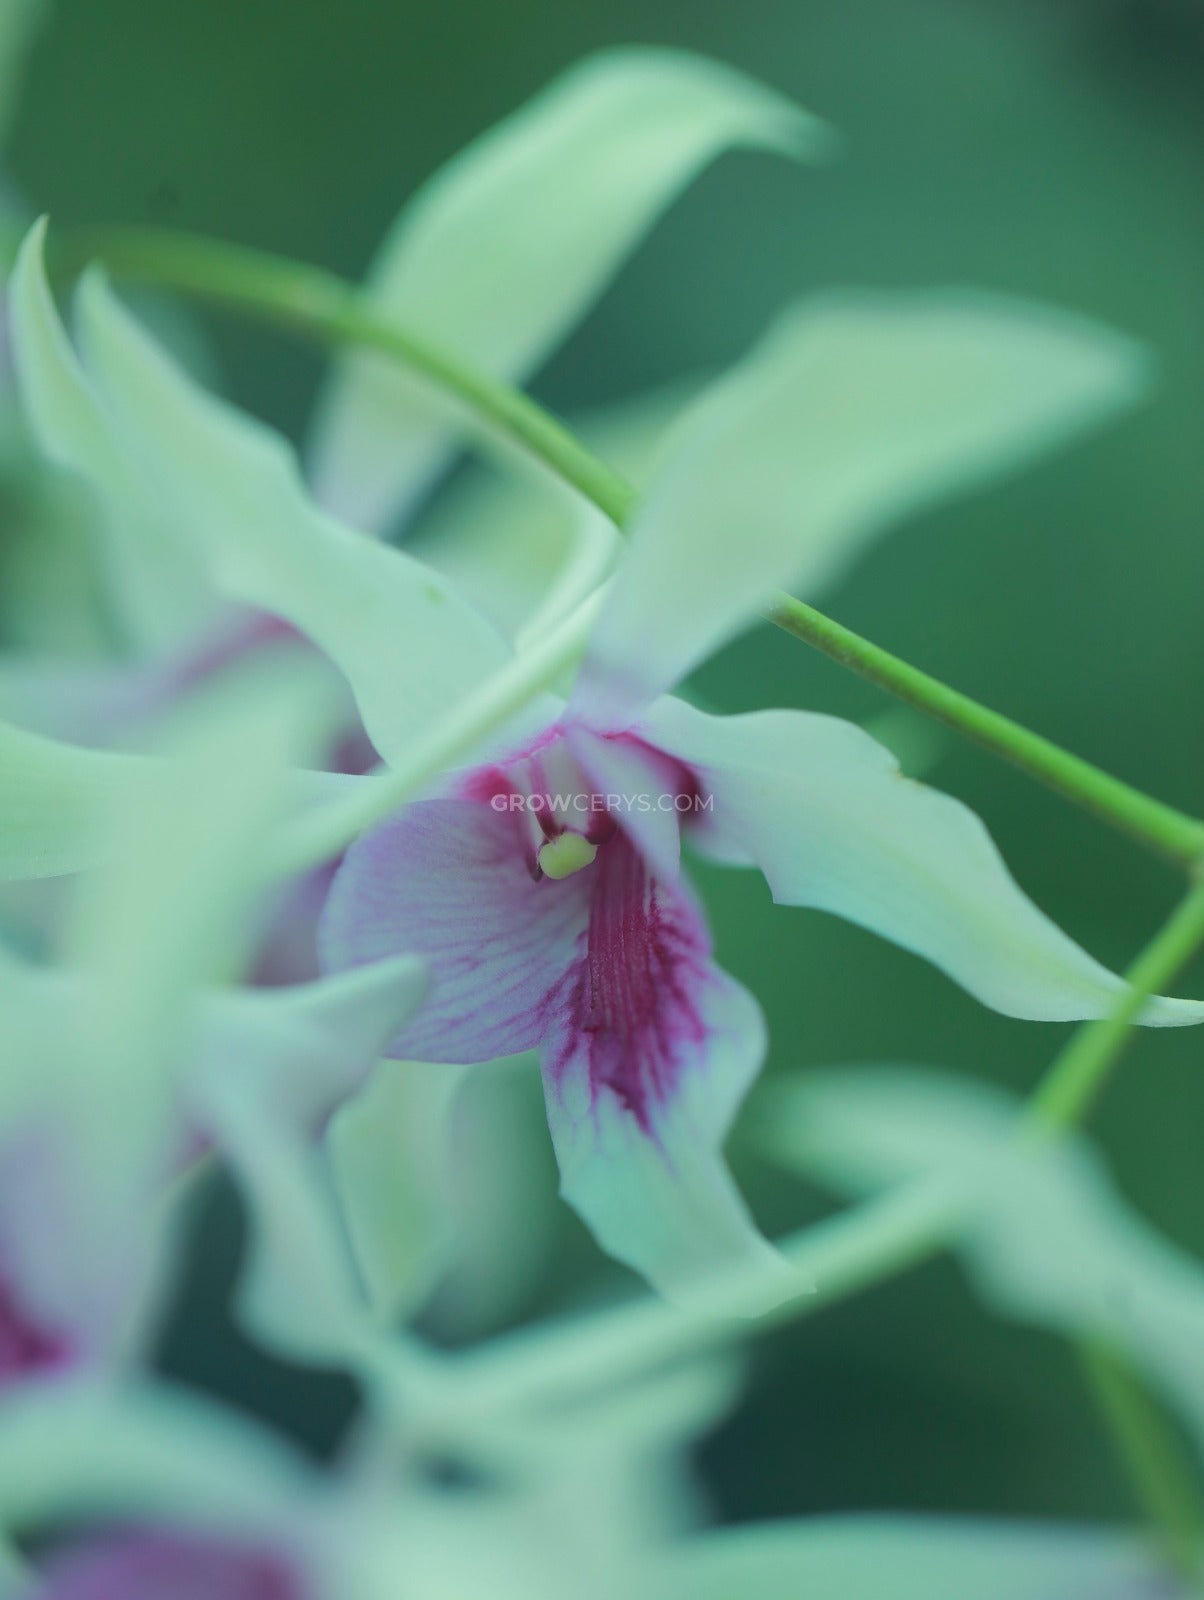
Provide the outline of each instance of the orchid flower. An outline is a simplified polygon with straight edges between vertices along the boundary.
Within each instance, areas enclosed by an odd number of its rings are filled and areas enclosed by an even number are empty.
[[[241,675],[235,705],[206,702],[207,715],[140,768],[141,781],[100,807],[95,832],[106,839],[100,865],[78,881],[61,953],[67,965],[37,968],[0,951],[0,1046],[6,1065],[0,1133],[0,1386],[44,1376],[112,1369],[144,1349],[156,1329],[173,1218],[164,1193],[197,1151],[215,1145],[240,1173],[287,1128],[299,1144],[315,1138],[334,1108],[366,1079],[383,1043],[416,1004],[423,982],[419,964],[404,958],[337,979],[267,992],[213,986],[257,916],[250,867],[292,786],[287,759],[302,731],[308,743],[320,737],[326,718],[312,718],[312,683],[288,670],[269,676]]]
[[[859,528],[889,506],[927,498],[952,475],[986,471],[1091,417],[1133,355],[1074,324],[1035,324],[1014,307],[959,298],[910,304],[832,302],[790,320],[745,371],[710,393],[686,420],[646,502],[567,705],[551,705],[541,727],[353,844],[336,876],[320,930],[324,962],[333,969],[404,950],[423,956],[431,976],[430,1001],[391,1045],[395,1055],[464,1063],[539,1048],[563,1190],[605,1247],[672,1294],[729,1256],[765,1252],[717,1153],[766,1049],[756,1001],[716,965],[703,913],[679,870],[680,836],[716,859],[763,868],[778,901],[834,910],[933,961],[984,1003],[1013,1016],[1052,1020],[1105,1014],[1123,986],[1043,916],[1012,882],[980,822],[955,801],[901,779],[890,756],[856,726],[788,710],[712,718],[663,693],[738,625],[774,582],[798,573],[800,543],[828,517]],[[1200,1002],[1155,1000],[1145,1021],[1179,1025],[1204,1019]],[[875,387],[858,392],[848,358],[861,340]],[[833,557],[817,539],[812,571]]]
[[[1102,1015],[1123,985],[1043,916],[1013,883],[980,821],[955,801],[900,778],[890,755],[856,726],[789,710],[712,719],[665,692],[747,621],[779,582],[822,582],[905,512],[999,475],[1131,402],[1145,385],[1142,352],[1092,324],[997,298],[950,294],[828,296],[786,318],[754,356],[690,407],[664,451],[567,704],[547,696],[520,728],[498,726],[489,756],[354,845],[336,879],[324,918],[324,960],[333,969],[407,952],[425,960],[432,980],[428,1004],[391,1047],[403,1056],[466,1063],[539,1047],[564,1191],[606,1248],[673,1293],[722,1259],[765,1253],[718,1152],[764,1053],[764,1027],[755,1001],[714,963],[705,919],[678,866],[680,835],[717,859],[762,867],[778,900],[842,914],[934,962],[980,1000],[1009,1015],[1051,1020]],[[227,593],[283,617],[326,650],[350,682],[367,730],[386,761],[403,763],[414,741],[510,659],[503,639],[414,558],[351,534],[308,506],[281,443],[192,386],[92,277],[78,302],[85,366],[76,365],[44,288],[34,239],[15,275],[16,326],[43,431],[76,448],[82,435],[66,391],[175,522]],[[1200,1002],[1151,1000],[1144,1021],[1176,1025],[1204,1020]]]

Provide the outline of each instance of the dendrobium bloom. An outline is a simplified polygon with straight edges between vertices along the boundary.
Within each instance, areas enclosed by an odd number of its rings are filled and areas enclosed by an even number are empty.
[[[1124,986],[1045,918],[1012,881],[981,823],[960,803],[903,778],[890,754],[858,727],[832,718],[787,710],[713,718],[670,696],[648,699],[675,646],[683,666],[699,649],[697,617],[722,594],[723,570],[692,583],[703,605],[664,618],[650,652],[638,644],[651,622],[639,545],[618,580],[571,699],[536,736],[450,782],[439,796],[419,801],[351,846],[334,880],[319,934],[324,962],[335,969],[405,951],[422,957],[431,983],[429,1000],[392,1042],[389,1053],[417,1059],[470,1063],[538,1048],[563,1190],[607,1249],[674,1296],[719,1262],[768,1255],[719,1157],[719,1148],[765,1053],[766,1032],[757,1001],[715,963],[704,913],[679,867],[683,834],[704,856],[763,869],[779,903],[815,906],[842,914],[932,960],[985,1003],[1010,1015],[1051,1020],[1102,1014]],[[1146,1011],[1146,1022],[1183,1025],[1204,1019],[1200,1003],[1158,999]]]
[[[714,1152],[763,1057],[766,1033],[755,999],[716,965],[703,909],[676,869],[677,807],[703,797],[691,770],[635,737],[596,738],[584,725],[560,721],[532,745],[463,777],[446,798],[421,801],[353,846],[335,880],[320,929],[324,961],[339,967],[403,949],[421,951],[432,979],[431,1001],[391,1043],[390,1053],[415,1059],[470,1063],[541,1048],[550,1119],[566,1192],[605,1246],[669,1287],[722,1258],[763,1248]],[[634,795],[661,808],[637,815],[612,809]]]
[[[884,527],[913,510],[1003,473],[1103,419],[1143,391],[1145,359],[1129,342],[1080,319],[989,296],[953,293],[827,295],[788,315],[739,369],[707,390],[674,428],[599,608],[568,703],[536,695],[548,679],[533,678],[522,714],[508,701],[470,736],[480,764],[438,782],[408,810],[353,846],[334,884],[322,942],[329,967],[400,953],[422,956],[432,977],[426,1010],[393,1044],[407,1055],[462,1062],[540,1046],[564,1190],[609,1250],[675,1294],[719,1261],[767,1255],[718,1156],[725,1133],[765,1050],[757,1004],[713,963],[706,924],[677,864],[681,833],[717,860],[762,867],[778,900],[840,913],[934,962],[985,1003],[1013,1016],[1064,1020],[1106,1013],[1124,987],[1038,911],[1015,885],[981,823],[959,803],[901,778],[891,755],[855,725],[791,710],[709,718],[666,692],[753,616],[779,583],[811,589],[840,571]],[[355,534],[311,506],[284,443],[192,385],[92,276],[79,293],[80,364],[56,319],[33,236],[14,275],[15,328],[39,433],[101,485],[130,474],[228,595],[289,622],[330,656],[350,683],[367,732],[387,763],[404,767],[414,747],[524,662],[453,586],[410,556]],[[1204,1004],[1154,999],[1143,1014],[1148,1023],[1200,1022]],[[536,797],[575,796],[567,811],[536,808]]]

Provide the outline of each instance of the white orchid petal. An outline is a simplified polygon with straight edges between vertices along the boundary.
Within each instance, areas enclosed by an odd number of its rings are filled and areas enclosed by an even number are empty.
[[[752,859],[762,868],[779,903],[818,907],[860,924],[931,961],[985,1004],[1008,1015],[1049,1021],[1097,1017],[1115,1010],[1126,985],[1062,932],[1017,886],[980,819],[960,802],[902,776],[892,755],[857,726],[834,718],[794,711],[769,711],[727,718],[709,717],[676,700],[663,699],[642,724],[650,739],[689,765],[715,799],[695,842],[721,859]],[[1146,1005],[1139,1020],[1151,1026],[1204,1023],[1204,1001],[1156,997]]]
[[[459,1231],[456,1198],[461,1187],[453,1163],[450,1135],[451,1110],[468,1069],[441,1063],[382,1061],[363,1091],[341,1107],[332,1120],[327,1137],[328,1158],[336,1193],[368,1301],[378,1322],[387,1323],[420,1305],[441,1271],[451,1260]]]
[[[808,595],[840,574],[876,535],[909,514],[1010,472],[1130,404],[1145,386],[1147,361],[1135,344],[1080,318],[999,297],[952,291],[896,295],[846,292],[804,305],[782,321],[744,364],[706,393],[679,423],[630,532],[628,553],[599,620],[574,701],[583,715],[603,728],[621,726],[642,703],[669,688],[754,616],[782,584]]]
[[[760,1068],[765,1050],[765,1024],[753,996],[709,962],[703,975],[677,973],[678,999],[686,988],[695,1032],[683,1030],[666,993],[661,1015],[647,1031],[660,1037],[659,1047],[632,1026],[632,1052],[625,1069],[628,1086],[642,1084],[648,1103],[627,1094],[622,1086],[593,1081],[589,1036],[560,1030],[543,1052],[549,1123],[561,1173],[561,1193],[579,1213],[603,1249],[636,1270],[669,1299],[688,1307],[701,1297],[711,1276],[745,1266],[766,1268],[764,1306],[799,1290],[798,1282],[757,1229],[722,1157],[721,1147],[746,1090]],[[673,1082],[658,1093],[650,1084],[671,1062]]]
[[[367,287],[374,305],[494,376],[520,380],[537,366],[589,307],[659,213],[723,149],[740,145],[808,156],[827,142],[821,126],[781,97],[726,67],[682,52],[628,48],[600,55],[574,68],[524,108],[481,137],[439,171],[404,209],[370,268]],[[455,410],[385,359],[357,352],[338,363],[319,411],[312,447],[313,480],[320,503],[359,528],[382,531],[412,506],[445,462],[458,428]]]
[[[427,983],[422,962],[401,955],[313,981],[276,987],[217,990],[206,995],[198,1035],[183,1093],[203,1109],[215,1079],[233,1076],[269,1120],[316,1134],[340,1105],[363,1087],[390,1039],[418,1007]]]
[[[226,1080],[209,1098],[209,1115],[224,1158],[229,1162],[250,1218],[247,1254],[236,1296],[237,1317],[249,1334],[265,1347],[289,1359],[352,1366],[368,1331],[367,1307],[347,1247],[324,1153],[293,1130],[272,1124],[251,1097],[239,1094],[237,1086]]]
[[[160,1517],[185,1524],[218,1524],[229,1531],[283,1522],[311,1487],[310,1476],[298,1457],[260,1427],[226,1413],[212,1402],[147,1384],[122,1388],[81,1383],[33,1385],[7,1393],[0,1402],[0,1515],[6,1526],[95,1518]]]
[[[232,598],[285,618],[329,655],[348,678],[369,734],[386,759],[396,759],[417,736],[509,659],[509,652],[496,632],[443,579],[415,560],[354,533],[317,511],[305,495],[290,449],[280,437],[206,394],[165,357],[93,276],[80,290],[80,327],[89,366],[133,458],[186,528],[215,583]]]
[[[105,822],[120,798],[145,777],[151,763],[146,759],[82,748],[0,722],[0,880],[61,876],[94,865],[105,853]]]
[[[250,1242],[238,1293],[239,1316],[256,1339],[287,1356],[336,1362],[354,1357],[368,1329],[367,1306],[344,1234],[331,1171],[318,1134],[332,1114],[366,1082],[384,1046],[417,1006],[424,986],[423,966],[410,958],[392,958],[312,983],[274,990],[216,994],[207,998],[204,1026],[183,1092],[190,1112],[231,1165],[250,1214]]]
[[[46,386],[44,440],[59,426],[89,431],[74,464],[121,510],[112,474],[133,472],[177,537],[187,541],[198,580],[232,599],[282,617],[326,651],[353,686],[367,729],[384,756],[396,755],[462,696],[509,659],[501,638],[443,579],[418,562],[353,533],[317,511],[305,496],[290,449],[279,436],[207,394],[174,364],[116,302],[97,276],[90,277],[79,291],[80,328],[92,381],[104,407],[101,411],[76,368],[49,296],[40,259],[40,234],[26,240],[14,278],[21,291],[13,322],[29,350],[27,387]],[[113,440],[121,446],[114,466]]]
[[[657,1600],[727,1600],[736,1595],[757,1595],[762,1600],[795,1600],[800,1595],[847,1600],[1001,1600],[1067,1600],[1071,1595],[1113,1600],[1157,1593],[1169,1600],[1189,1600],[1186,1592],[1172,1586],[1145,1541],[1118,1531],[1051,1524],[921,1516],[845,1515],[747,1525],[712,1532],[681,1546],[654,1569]]]
[[[52,461],[85,481],[99,495],[102,510],[101,527],[112,602],[134,645],[162,655],[211,624],[218,610],[216,595],[196,578],[196,560],[174,533],[170,518],[164,518],[123,451],[113,429],[78,362],[58,318],[42,264],[45,220],[35,225],[23,245],[7,286],[14,364],[20,396],[36,441]]]

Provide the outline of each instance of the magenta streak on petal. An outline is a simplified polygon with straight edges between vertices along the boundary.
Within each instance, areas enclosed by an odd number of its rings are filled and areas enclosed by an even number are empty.
[[[534,878],[525,815],[496,810],[481,800],[449,799],[417,802],[351,846],[337,874],[321,922],[320,945],[324,968],[336,971],[394,954],[414,954],[426,960],[431,987],[423,1007],[392,1043],[388,1053],[430,1061],[465,1062],[488,1060],[535,1047],[546,1034],[546,1003],[572,961],[589,917],[583,873],[559,883]]]
[[[310,1590],[284,1555],[272,1549],[209,1539],[194,1533],[133,1529],[78,1543],[51,1560],[36,1591],[37,1600],[307,1600]]]
[[[639,853],[622,833],[602,849],[592,871],[590,912],[584,952],[569,973],[560,996],[561,1020],[544,1066],[553,1086],[560,1087],[568,1065],[585,1049],[591,1104],[605,1091],[615,1096],[645,1132],[653,1136],[656,1111],[673,1095],[683,1063],[706,1034],[698,1000],[709,969],[710,943],[702,916],[683,892],[667,889],[649,874]]]
[[[80,1354],[74,1340],[63,1334],[46,1328],[24,1307],[14,1286],[4,1278],[0,1278],[0,1389],[22,1380],[67,1368],[75,1364]]]
[[[699,1010],[709,968],[710,943],[705,924],[687,889],[657,881],[619,814],[590,810],[591,788],[557,731],[503,763],[477,769],[458,780],[454,798],[417,802],[351,847],[337,875],[323,916],[320,940],[324,967],[337,970],[395,954],[414,954],[426,960],[431,988],[421,1010],[392,1042],[389,1053],[433,1061],[472,1062],[543,1046],[551,1085],[559,1088],[571,1064],[575,1079],[586,1051],[589,1096],[610,1092],[650,1132],[657,1110],[672,1094],[684,1061],[705,1034]],[[559,882],[542,877],[535,860],[543,835],[568,828],[586,835],[598,846],[596,859]],[[653,776],[692,793],[692,775],[631,737],[622,741],[657,758]],[[529,809],[530,797],[584,792],[585,810],[553,813]]]

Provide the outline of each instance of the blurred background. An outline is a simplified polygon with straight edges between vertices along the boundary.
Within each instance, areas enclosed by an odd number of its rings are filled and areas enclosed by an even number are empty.
[[[747,0],[725,6],[654,0],[566,6],[550,0],[56,0],[35,42],[4,164],[10,185],[58,224],[146,221],[204,231],[359,273],[403,200],[433,167],[587,50],[620,42],[664,43],[706,51],[776,85],[840,128],[845,147],[830,168],[801,170],[763,158],[728,156],[678,204],[535,388],[560,412],[594,406],[736,358],[787,300],[826,284],[978,284],[1079,308],[1149,342],[1162,365],[1158,394],[1142,412],[1007,486],[900,528],[825,604],[849,626],[1171,802],[1204,810],[1204,196],[1204,6],[1197,0]],[[729,1519],[857,1506],[992,1511],[1093,1518],[1128,1511],[1127,1487],[1096,1421],[1073,1355],[1054,1340],[988,1321],[949,1266],[939,1264],[756,1343],[745,1404],[703,1447],[699,1467],[718,1512]],[[725,964],[756,991],[771,1017],[774,1069],[902,1059],[948,1067],[1024,1090],[1060,1044],[1063,1030],[997,1019],[916,960],[830,918],[772,907],[759,878],[699,868]],[[1178,888],[1175,874],[977,751],[943,738],[925,774],[983,814],[1024,888],[1103,960],[1122,966],[1161,920]],[[1195,1030],[1140,1039],[1094,1121],[1126,1193],[1174,1238],[1204,1251],[1199,1149],[1204,1126],[1204,1054]],[[234,1202],[217,1189],[199,1219],[195,1280],[174,1316],[163,1364],[281,1421],[318,1451],[336,1440],[353,1398],[337,1374],[317,1380],[266,1362],[228,1332],[220,1308],[240,1239]],[[870,720],[889,709],[882,696],[784,636],[762,628],[706,667],[696,689],[721,710],[792,704]],[[492,1326],[622,1284],[555,1198],[550,1152],[530,1140],[527,1200],[552,1227],[526,1281],[483,1320]],[[220,382],[235,399],[294,433],[302,426],[320,369],[316,356],[263,331],[217,319],[204,323]],[[529,1076],[513,1095],[480,1078],[466,1092],[465,1171],[488,1164],[487,1142],[540,1112]],[[765,1172],[736,1139],[733,1162],[765,1225],[776,1232],[822,1214],[829,1202]],[[20,640],[21,487],[5,484],[0,617],[10,640]],[[429,1316],[432,1333],[451,1339],[485,1331],[453,1283]],[[506,1225],[532,1230],[516,1207]]]

